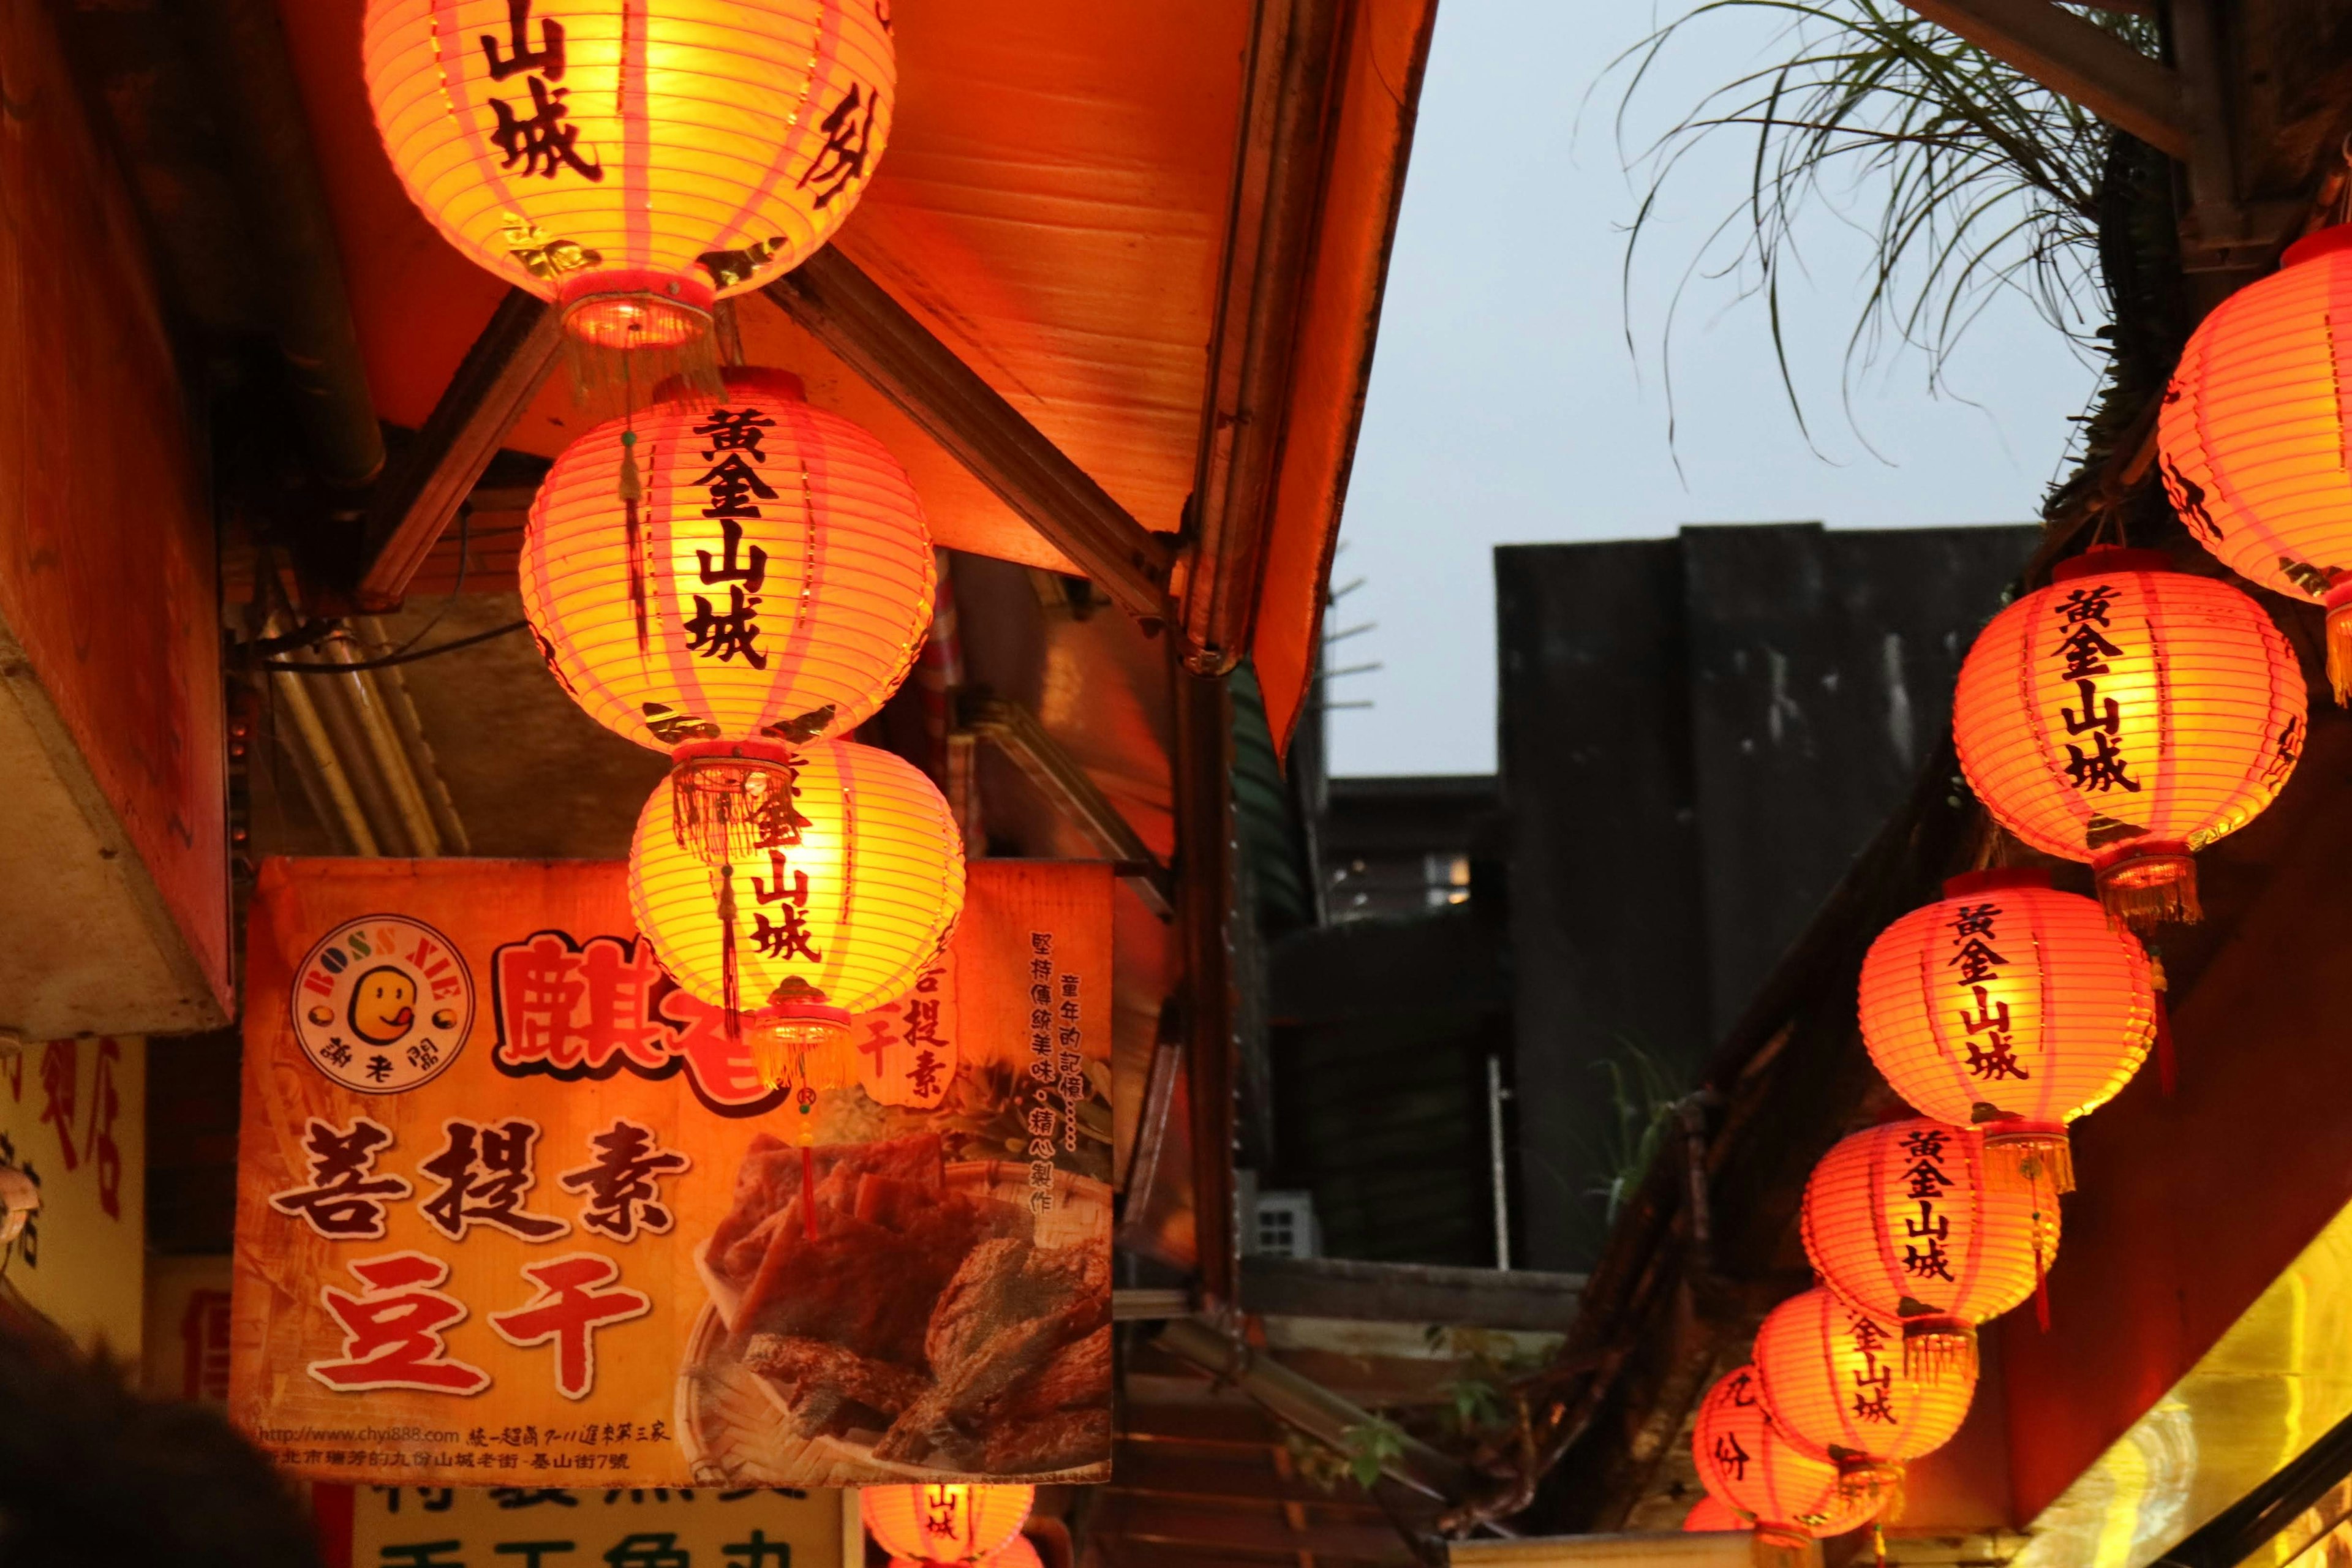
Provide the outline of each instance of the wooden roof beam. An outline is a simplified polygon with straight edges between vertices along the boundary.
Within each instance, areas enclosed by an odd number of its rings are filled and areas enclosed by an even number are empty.
[[[1148,530],[885,289],[835,247],[827,247],[766,288],[765,293],[795,321],[886,395],[1150,631],[1163,626],[1169,616],[1168,585],[1175,554],[1171,541]]]
[[[562,338],[560,319],[551,306],[521,289],[510,289],[461,363],[421,430],[392,463],[372,494],[363,522],[362,555],[354,596],[361,608],[373,612],[397,608],[412,581],[552,368]]]
[[[2190,159],[2195,131],[2177,73],[2095,25],[2047,0],[1904,0],[1911,11],[1944,27],[2042,84],[2179,161]]]
[[[1346,0],[1261,0],[1249,54],[1224,263],[1213,327],[1195,485],[1194,537],[1183,588],[1182,628],[1190,664],[1202,673],[1223,674],[1246,651],[1254,621],[1263,542],[1273,513],[1302,302],[1319,217]]]
[[[959,725],[996,746],[1118,869],[1153,912],[1165,920],[1173,914],[1171,873],[1086,770],[1024,705],[992,696],[982,689],[970,689],[959,695]]]

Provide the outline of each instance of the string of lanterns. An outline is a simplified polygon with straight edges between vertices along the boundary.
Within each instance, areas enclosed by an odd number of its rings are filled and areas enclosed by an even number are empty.
[[[1846,1136],[1815,1165],[1801,1204],[1801,1238],[1820,1283],[1767,1315],[1748,1363],[1722,1376],[1700,1403],[1693,1454],[1706,1494],[1685,1529],[1754,1528],[1766,1560],[1878,1518],[1901,1493],[1903,1467],[1951,1439],[1965,1419],[1977,1381],[1977,1326],[2032,1299],[2047,1328],[2046,1278],[2060,1244],[2060,1198],[2076,1184],[2067,1126],[2118,1094],[2153,1052],[2172,1087],[2162,970],[2139,936],[2165,921],[2200,919],[2192,855],[2267,808],[2292,776],[2305,741],[2307,694],[2294,651],[2259,605],[2231,584],[2178,570],[2163,552],[2095,542],[1991,620],[1965,658],[1954,697],[1954,741],[1966,781],[1993,822],[2035,851],[2090,867],[2098,900],[2057,889],[2044,869],[1994,868],[1951,878],[1941,899],[1899,918],[1875,939],[1861,965],[1856,1006],[1864,1047],[1891,1087],[1920,1113]],[[2325,231],[2289,251],[2284,271],[2231,298],[2197,330],[2168,394],[2158,427],[2164,484],[2190,532],[2228,565],[2259,584],[2326,605],[2330,673],[2339,701],[2352,694],[2352,411],[2338,397],[2349,372],[2328,312],[2352,292],[2352,225]]]
[[[535,497],[519,563],[525,618],[562,689],[601,725],[673,759],[632,836],[628,888],[636,925],[674,984],[718,1010],[765,1082],[791,1091],[806,1130],[819,1093],[855,1081],[848,1021],[909,991],[945,943],[963,904],[963,847],[946,803],[928,776],[894,755],[845,739],[899,687],[929,632],[935,563],[919,499],[903,468],[870,433],[808,404],[799,378],[776,370],[718,365],[712,318],[718,300],[759,287],[824,245],[856,205],[887,144],[897,79],[887,7],[857,0],[369,0],[362,30],[366,83],[385,151],[413,199],[462,254],[559,308],[587,393],[599,382],[625,388],[624,412],[577,438],[556,458]]]

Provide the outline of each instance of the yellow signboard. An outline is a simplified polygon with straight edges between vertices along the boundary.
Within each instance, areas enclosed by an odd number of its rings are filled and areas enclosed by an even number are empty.
[[[583,863],[337,861],[269,862],[252,908],[232,1336],[232,1415],[284,1465],[322,1480],[575,1488],[823,1486],[946,1477],[1100,1479],[1109,1458],[1110,870],[1096,864],[975,862],[960,931],[914,996],[853,1023],[862,1082],[803,1101],[767,1087],[717,1010],[672,987],[630,925],[621,866]]]
[[[7,1279],[31,1305],[86,1345],[103,1344],[121,1357],[137,1358],[142,1347],[144,1184],[145,1041],[104,1037],[48,1041],[0,1051],[0,1163],[23,1171],[37,1190],[40,1203],[12,1246],[1,1251]]]

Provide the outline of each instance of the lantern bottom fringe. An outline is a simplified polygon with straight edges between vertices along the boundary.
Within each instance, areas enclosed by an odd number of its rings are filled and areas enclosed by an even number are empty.
[[[1822,1559],[1818,1542],[1800,1527],[1771,1524],[1759,1522],[1750,1540],[1750,1554],[1752,1568],[1820,1568]]]
[[[850,1037],[848,1014],[811,1009],[804,1013],[782,1014],[774,1009],[761,1009],[747,1016],[743,1034],[756,1072],[763,1084],[775,1089],[788,1089],[797,1082],[811,1090],[845,1087],[830,1066]]]
[[[1868,1500],[1877,1504],[1874,1517],[1885,1521],[1899,1517],[1904,1499],[1905,1467],[1898,1463],[1861,1458],[1840,1460],[1839,1494],[1849,1500]]]
[[[2326,667],[2336,701],[2340,706],[2352,706],[2352,602],[2334,603],[2335,594],[2330,594],[2331,604],[2326,617]]]
[[[797,771],[781,747],[775,749],[781,755],[698,754],[681,746],[672,771],[672,826],[677,843],[709,865],[755,859],[761,850],[797,843],[799,830],[808,825],[793,806]]]
[[[1998,1121],[1983,1127],[1987,1173],[1992,1184],[2038,1197],[2046,1194],[2054,1198],[2075,1191],[2075,1175],[2072,1162],[2070,1139],[2062,1124],[2041,1124],[2005,1132]]]
[[[2110,916],[2138,931],[2164,923],[2196,923],[2203,920],[2193,862],[2184,849],[2178,852],[2151,853],[2120,858],[2098,868],[2097,879],[2100,900]]]
[[[613,300],[608,298],[577,306],[567,319],[565,347],[576,402],[593,423],[602,423],[664,401],[714,405],[726,396],[720,378],[716,336],[704,317],[698,331],[671,331],[623,347],[626,341],[607,329],[590,334],[581,331],[578,321],[589,303],[613,309]],[[665,310],[690,317],[690,308],[664,303]]]
[[[1977,1329],[1958,1319],[1940,1316],[1909,1321],[1904,1326],[1904,1373],[1906,1377],[1924,1385],[1936,1386],[1972,1381],[1978,1373]]]

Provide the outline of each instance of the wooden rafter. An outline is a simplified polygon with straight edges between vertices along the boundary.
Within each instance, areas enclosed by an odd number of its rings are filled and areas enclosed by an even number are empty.
[[[794,321],[891,400],[1125,609],[1151,628],[1165,624],[1173,552],[1171,541],[1148,530],[885,289],[835,248],[826,247],[767,288],[765,293]]]
[[[459,366],[421,431],[387,469],[371,499],[364,523],[364,552],[354,596],[362,608],[373,611],[397,608],[411,582],[551,369],[561,342],[561,321],[551,306],[520,289],[510,289]]]
[[[2091,23],[2047,0],[1904,0],[1909,9],[1985,50],[2044,86],[2180,161],[2191,157],[2194,129],[2176,72]]]
[[[1273,506],[1292,379],[1297,331],[1322,197],[1333,84],[1338,74],[1345,0],[1260,0],[1248,64],[1224,265],[1213,334],[1195,487],[1196,540],[1185,582],[1182,633],[1194,668],[1222,674],[1245,651],[1255,605],[1257,568]]]

